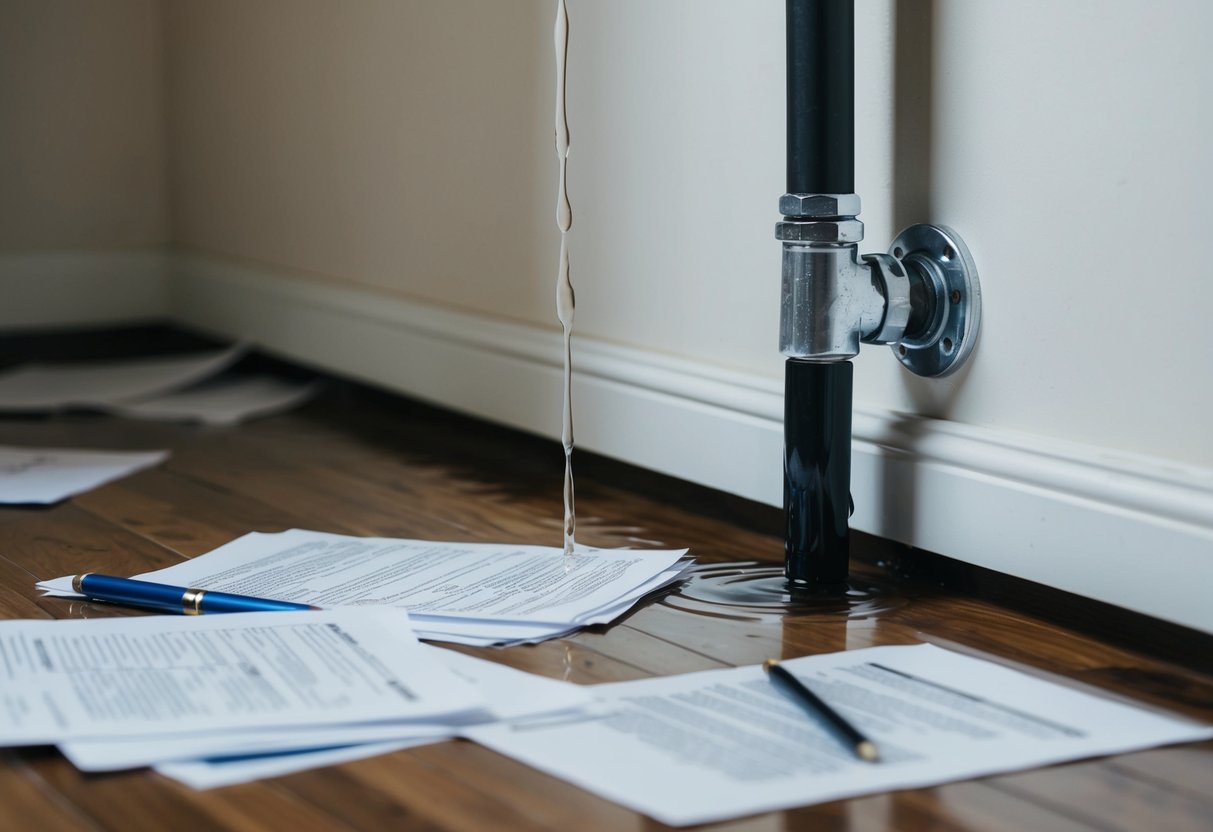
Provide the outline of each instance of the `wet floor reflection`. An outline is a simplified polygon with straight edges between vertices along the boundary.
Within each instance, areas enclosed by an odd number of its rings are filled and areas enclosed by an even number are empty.
[[[853,577],[845,586],[826,590],[802,590],[789,587],[780,566],[755,562],[736,562],[721,564],[698,564],[691,569],[685,582],[662,598],[661,604],[692,614],[745,621],[775,622],[791,617],[819,617],[824,619],[861,620],[888,613],[904,604],[904,598],[892,588],[859,576]]]

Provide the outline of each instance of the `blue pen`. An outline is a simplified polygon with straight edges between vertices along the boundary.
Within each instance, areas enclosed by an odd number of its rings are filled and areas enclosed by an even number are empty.
[[[72,586],[75,591],[92,599],[191,615],[238,612],[315,610],[320,608],[309,605],[192,588],[176,587],[150,582],[93,573],[87,573],[73,577]]]

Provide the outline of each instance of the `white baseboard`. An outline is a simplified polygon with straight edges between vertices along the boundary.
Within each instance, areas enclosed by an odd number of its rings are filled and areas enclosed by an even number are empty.
[[[1213,581],[1213,471],[1031,436],[857,408],[854,419],[853,465],[854,527],[958,559],[1213,633],[1213,607],[1206,594]],[[551,437],[558,436],[561,393],[559,333],[443,309],[194,253],[174,257],[170,308],[183,323],[235,338],[244,338],[297,361],[378,384],[455,409]],[[755,378],[701,364],[581,338],[574,341],[577,446],[701,484],[774,505],[781,502],[782,384],[779,379]]]
[[[165,284],[166,252],[158,248],[126,251],[56,251],[0,254],[0,331],[10,332],[31,329],[105,325],[163,318],[168,312]]]

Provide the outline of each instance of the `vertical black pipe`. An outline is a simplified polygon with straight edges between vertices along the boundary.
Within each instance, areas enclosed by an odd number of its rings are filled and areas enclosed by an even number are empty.
[[[786,0],[787,75],[787,193],[854,193],[854,21],[853,0]]]
[[[785,447],[784,451],[785,575],[794,586],[821,587],[844,584],[849,570],[849,534],[852,365],[848,362],[815,362],[789,358],[785,373]],[[787,0],[787,193],[854,193],[854,0]]]
[[[785,569],[786,578],[797,586],[816,587],[842,583],[847,579],[849,554],[850,463],[853,371],[851,362],[819,363],[790,359],[785,364],[785,436],[784,459]]]

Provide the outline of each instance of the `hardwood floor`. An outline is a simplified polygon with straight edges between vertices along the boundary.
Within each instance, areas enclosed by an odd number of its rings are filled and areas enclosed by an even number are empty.
[[[296,411],[227,430],[148,424],[88,415],[0,419],[0,444],[172,449],[168,462],[50,508],[0,508],[0,618],[101,617],[117,610],[87,603],[40,598],[33,581],[88,570],[131,575],[203,553],[243,533],[300,527],[355,534],[560,544],[561,451],[556,443],[534,439],[346,383],[334,382],[318,400]],[[651,599],[619,623],[537,646],[471,651],[530,671],[579,683],[632,679],[874,645],[930,641],[983,653],[1206,720],[1213,720],[1210,637],[927,558],[857,535],[855,575],[880,585],[879,614],[851,619],[827,613],[741,619],[692,615],[671,598]],[[662,825],[468,742],[449,742],[335,767],[209,792],[193,791],[145,770],[104,776],[81,775],[52,748],[0,751],[0,830],[310,830],[661,829]],[[936,787],[842,801],[718,825],[729,830],[837,829],[944,830],[1213,830],[1213,742],[1105,758]],[[601,460],[578,459],[578,541],[594,545],[689,546],[701,562],[781,561],[777,513]]]

